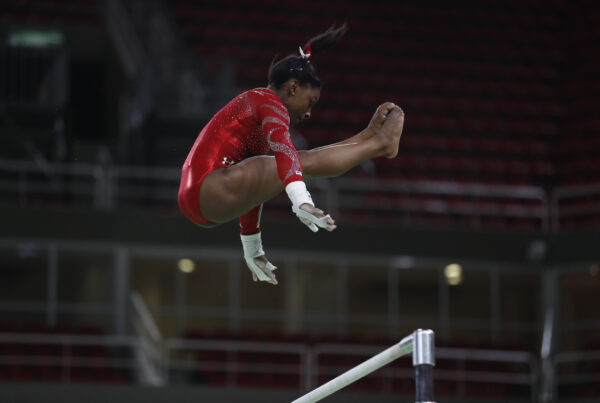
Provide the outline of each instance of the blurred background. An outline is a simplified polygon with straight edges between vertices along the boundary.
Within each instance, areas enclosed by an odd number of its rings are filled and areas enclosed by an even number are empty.
[[[600,397],[600,194],[600,7],[595,1],[537,0],[348,2],[344,1],[206,0],[0,0],[0,394],[5,402],[86,401],[169,402],[287,402],[382,350],[418,328],[432,328],[436,334],[435,392],[437,401],[592,402]],[[198,229],[179,213],[176,201],[180,168],[199,131],[212,115],[240,91],[266,85],[267,70],[275,54],[282,58],[333,23],[347,21],[350,29],[337,45],[312,60],[325,84],[311,121],[291,133],[299,150],[339,141],[364,129],[378,104],[391,100],[405,109],[406,121],[398,158],[371,160],[339,179],[310,181],[309,188],[318,204],[337,218],[339,229],[333,233],[310,233],[290,212],[289,201],[282,196],[266,204],[262,222],[264,248],[278,269],[279,286],[253,283],[243,261],[236,222],[211,230]],[[400,359],[331,397],[327,401],[414,402],[411,359]]]

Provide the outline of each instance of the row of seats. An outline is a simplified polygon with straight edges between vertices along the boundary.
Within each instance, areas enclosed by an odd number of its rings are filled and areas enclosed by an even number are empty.
[[[500,61],[510,58],[520,58],[524,61],[532,61],[539,66],[546,62],[556,62],[562,58],[562,53],[556,50],[533,47],[517,47],[505,42],[492,45],[486,42],[478,43],[458,43],[444,44],[437,41],[420,40],[405,41],[402,45],[403,57],[413,57],[427,53],[434,54],[436,58],[470,58],[474,55],[478,55],[476,60]],[[240,13],[239,18],[227,14],[236,24],[235,26],[221,27],[217,26],[211,27],[193,26],[186,28],[186,34],[191,37],[199,37],[210,40],[217,40],[227,43],[233,44],[237,38],[242,37],[249,42],[253,42],[268,47],[289,47],[289,43],[302,43],[302,36],[298,31],[282,32],[276,37],[266,31],[257,31],[251,26],[245,27],[236,22],[247,21],[247,15]],[[388,48],[385,42],[374,42],[367,40],[355,39],[356,47],[367,49],[366,54],[384,53]]]
[[[534,99],[494,99],[481,94],[470,97],[462,96],[451,96],[444,94],[437,96],[430,94],[415,94],[407,91],[397,95],[399,102],[406,106],[407,111],[413,108],[421,111],[425,111],[429,114],[448,114],[455,113],[470,116],[510,116],[514,118],[523,118],[541,120],[545,121],[550,116],[559,117],[564,114],[564,109],[558,103],[550,102],[541,104]],[[347,88],[341,89],[334,92],[327,92],[322,95],[322,102],[333,102],[339,105],[345,105],[350,108],[358,102],[375,105],[382,100],[382,93],[370,90],[358,91]]]
[[[297,353],[233,352],[216,348],[194,354],[194,360],[199,364],[226,365],[230,368],[238,368],[232,372],[221,369],[195,371],[188,377],[188,381],[222,387],[234,385],[249,387],[298,388],[301,380],[298,370],[303,361]],[[447,379],[465,371],[474,374],[502,373],[506,375],[527,373],[529,369],[525,364],[470,360],[468,354],[465,359],[451,359],[437,358],[435,371],[442,375],[435,382],[436,394],[447,396],[459,396],[511,398],[528,396],[530,390],[528,386],[523,386],[481,381],[468,381]],[[72,366],[68,368],[48,364],[27,366],[13,364],[0,366],[0,380],[15,382],[45,382],[114,383],[131,382],[130,374],[108,368],[85,368]],[[265,343],[300,343],[313,346],[325,343],[334,343],[340,345],[389,345],[396,340],[357,337],[319,336],[304,334],[293,335],[248,333],[240,334],[227,332],[211,333],[192,329],[183,336],[190,340],[251,341]],[[393,377],[386,377],[384,371],[380,371],[352,385],[351,390],[370,392],[388,392],[414,394],[414,382],[409,375],[411,366],[410,360],[398,360],[386,367],[386,371],[392,371]],[[318,382],[322,383],[373,355],[369,352],[353,355],[332,352],[319,354],[317,361]],[[527,351],[527,347],[511,344],[502,345],[468,341],[448,341],[438,338],[435,346],[442,347],[467,348],[519,351]],[[599,389],[593,385],[580,385],[576,388],[562,383],[558,390],[562,396],[579,397],[598,396]],[[569,367],[559,368],[559,377],[578,372],[594,372],[599,369],[600,362],[586,361]],[[10,330],[28,330],[41,334],[55,334],[64,330],[40,326],[16,327],[9,324],[0,324],[3,334]],[[25,351],[7,349],[6,343],[1,343],[0,358],[22,353],[34,359],[37,345]],[[80,328],[82,334],[102,334],[97,328]],[[76,331],[76,327],[68,331]]]
[[[318,5],[319,15],[310,12],[310,3],[294,13],[294,21],[302,21],[306,30],[329,25],[330,15],[347,16],[350,23],[349,39],[339,44],[339,52],[319,55],[318,65],[323,67],[326,89],[323,93],[322,104],[314,112],[314,119],[321,124],[303,132],[310,144],[319,145],[340,139],[340,134],[365,125],[373,112],[367,108],[389,99],[395,100],[407,110],[406,136],[416,137],[424,131],[451,138],[457,136],[502,139],[523,139],[545,142],[546,147],[559,130],[556,124],[547,120],[548,116],[558,118],[564,114],[552,83],[559,75],[552,63],[563,56],[553,45],[553,25],[559,20],[555,12],[544,12],[542,5],[526,2],[518,11],[491,6],[457,7],[438,6],[426,8],[390,3],[357,7],[347,4]],[[303,43],[287,6],[287,14],[270,2],[257,3],[254,10],[232,1],[219,8],[212,2],[179,1],[174,13],[184,25],[188,38],[200,54],[219,54],[238,60],[238,76],[243,87],[254,86],[265,80],[266,70],[256,60],[268,60],[277,52],[291,47],[290,43]],[[390,164],[377,162],[377,174],[387,178],[399,174],[404,178],[498,181],[547,184],[554,170],[547,154],[538,156],[529,168],[528,161],[484,162],[484,170],[479,170],[483,156],[471,158],[449,155],[448,160],[429,156],[431,142],[423,141],[418,147],[411,147],[412,156],[399,156],[404,162]],[[375,68],[387,74],[368,74]],[[529,23],[536,20],[536,29],[532,30]],[[392,24],[389,19],[399,19],[402,23]],[[398,42],[384,38],[403,38]],[[530,156],[525,144],[522,150]],[[441,150],[452,154],[454,149]],[[466,168],[454,171],[453,166]]]
[[[237,60],[237,73],[241,87],[258,86],[265,82],[267,64],[275,54],[303,42],[306,29],[317,30],[319,25],[325,26],[330,14],[347,17],[351,26],[347,37],[336,46],[338,51],[326,52],[315,57],[326,84],[320,103],[313,114],[316,123],[304,134],[310,145],[321,145],[336,139],[337,134],[360,130],[369,120],[375,105],[390,99],[402,105],[407,114],[406,137],[436,133],[436,137],[457,138],[454,145],[467,136],[480,144],[510,142],[516,158],[505,162],[481,161],[490,158],[477,147],[471,149],[473,156],[456,155],[460,147],[441,149],[427,139],[410,148],[411,156],[401,155],[397,164],[378,164],[377,173],[385,177],[413,175],[413,170],[430,179],[464,180],[464,171],[478,171],[477,180],[548,185],[555,171],[549,152],[540,153],[533,159],[523,159],[524,155],[531,155],[528,145],[535,144],[537,150],[551,148],[560,131],[560,120],[566,112],[558,97],[558,63],[563,57],[563,49],[555,46],[553,25],[559,22],[558,9],[562,3],[546,8],[534,2],[526,2],[519,13],[492,5],[472,7],[426,7],[388,3],[381,6],[389,11],[382,17],[381,7],[372,5],[318,5],[318,16],[306,4],[294,14],[294,22],[300,19],[311,23],[300,32],[292,22],[289,7],[283,8],[268,2],[249,7],[241,2],[231,1],[219,7],[212,1],[200,3],[182,0],[175,3],[174,12],[193,48],[201,55],[221,55]],[[433,149],[448,153],[447,159],[428,156]],[[401,18],[402,24],[390,24],[388,19]],[[524,140],[521,150],[514,143]],[[480,41],[477,37],[481,30],[485,34]],[[533,28],[529,24],[533,19],[537,23]]]
[[[100,25],[102,21],[100,12],[97,1],[92,0],[22,0],[18,1],[4,1],[0,2],[0,21],[4,20],[8,23],[19,24],[59,25],[57,26],[78,24],[89,25]]]
[[[467,135],[476,136],[483,141],[490,137],[517,139],[525,137],[527,141],[531,139],[542,139],[547,138],[548,143],[552,142],[559,132],[557,125],[543,120],[517,119],[508,119],[497,116],[488,118],[479,116],[475,117],[467,116],[455,116],[436,114],[430,114],[416,111],[410,115],[406,115],[405,126],[407,130],[407,137],[412,132],[426,131],[430,132],[437,131],[448,135],[457,136]],[[349,111],[345,109],[332,109],[320,111],[315,110],[312,118],[319,119],[323,126],[335,126],[342,128],[350,126],[362,128],[367,125],[373,114],[375,106],[372,111],[363,109]],[[481,136],[481,133],[486,133],[486,136]]]
[[[268,332],[257,330],[252,331],[236,332],[227,329],[209,330],[201,328],[189,328],[180,335],[183,339],[196,340],[216,340],[262,342],[266,341],[275,342],[301,343],[310,346],[318,344],[344,344],[385,345],[399,341],[394,338],[379,335],[355,334],[344,336],[328,333],[317,333],[305,331],[286,333],[275,331]],[[510,341],[504,340],[492,342],[486,339],[476,338],[466,338],[462,337],[449,339],[436,335],[436,345],[440,347],[449,347],[479,349],[489,349],[523,351],[530,351],[535,352],[539,343],[528,340],[517,339]],[[585,348],[590,350],[597,349],[597,343],[593,345],[586,345]]]
[[[294,368],[298,369],[302,362],[298,354],[280,354],[232,352],[213,350],[196,354],[194,359],[199,365],[208,362],[226,364],[231,368],[239,368],[231,374],[223,370],[207,371],[198,371],[190,378],[195,382],[219,386],[241,385],[246,387],[297,388],[301,380],[298,373],[294,373]],[[323,352],[316,357],[317,384],[321,384],[364,361],[374,355],[370,349],[361,354],[359,345],[371,346],[375,344],[383,347],[397,342],[397,340],[367,340],[363,338],[342,338],[334,336],[320,336],[301,335],[285,336],[278,334],[262,335],[245,334],[239,335],[226,332],[208,333],[197,331],[187,331],[185,336],[192,340],[211,339],[238,341],[259,341],[267,346],[269,342],[291,342],[314,346],[323,343],[332,343],[353,346],[353,351],[358,354]],[[408,359],[400,359],[391,363],[384,368],[349,386],[349,390],[366,392],[414,394],[414,379],[412,373],[412,362]],[[527,396],[529,389],[516,385],[469,381],[469,382],[446,379],[442,376],[434,382],[435,393],[441,396],[508,397]],[[436,370],[447,376],[465,371],[482,374],[493,372],[501,372],[507,374],[527,373],[528,368],[518,364],[467,360],[437,359]],[[457,342],[458,347],[474,348],[513,348],[516,346],[496,346]],[[436,346],[445,346],[443,340],[437,340]],[[247,370],[252,367],[256,372]]]
[[[425,155],[450,155],[449,159],[468,159],[472,157],[476,161],[484,157],[488,157],[496,159],[512,159],[525,157],[539,158],[539,163],[544,165],[548,164],[547,160],[551,153],[551,149],[547,143],[541,140],[533,139],[486,138],[467,136],[446,136],[438,134],[433,134],[424,132],[413,135],[409,134],[401,138],[400,157],[418,155],[418,158],[427,158]],[[350,133],[333,130],[315,129],[306,130],[306,135],[316,142],[316,139],[323,139],[327,143],[340,141],[348,137]],[[583,152],[589,145],[576,143],[572,147],[581,147]],[[422,151],[427,149],[427,154]]]
[[[298,129],[311,147],[338,141],[363,128],[370,119],[376,105],[391,99],[404,107],[407,117],[399,157],[394,160],[375,160],[369,171],[384,179],[435,180],[500,184],[553,186],[557,170],[553,152],[567,110],[559,95],[561,91],[559,80],[565,48],[556,45],[556,30],[564,3],[560,1],[542,4],[535,1],[522,2],[517,9],[507,5],[471,3],[450,7],[442,3],[429,7],[403,3],[363,4],[336,2],[327,5],[311,3],[281,7],[275,2],[264,0],[250,6],[235,0],[225,2],[180,0],[175,3],[174,12],[190,45],[199,54],[224,56],[238,62],[236,72],[240,87],[247,88],[264,85],[268,66],[274,54],[294,53],[294,44],[302,44],[309,32],[318,32],[335,20],[348,20],[350,28],[346,37],[332,51],[316,55],[314,61],[325,84],[319,105],[314,109],[312,123]],[[405,222],[455,225],[459,222],[471,228],[486,226],[498,228],[540,229],[540,205],[532,207],[517,201],[479,209],[483,216],[469,218],[461,215],[462,208],[473,204],[466,198],[457,201],[437,200],[431,205],[445,204],[447,216],[423,210],[411,210],[410,205],[427,205],[417,197],[409,201],[393,200],[383,195],[367,196],[383,208],[377,211],[380,216],[403,214]],[[370,213],[356,210],[345,214],[370,217]]]
[[[355,91],[361,93],[393,93],[401,97],[404,93],[416,96],[467,98],[477,98],[509,102],[522,101],[527,102],[536,101],[541,108],[556,104],[557,89],[542,81],[534,81],[530,76],[539,77],[544,71],[525,66],[517,68],[509,74],[519,75],[512,79],[505,70],[489,64],[451,60],[440,65],[439,61],[401,60],[378,59],[371,57],[367,58],[372,65],[361,65],[367,62],[357,61],[348,61],[353,69],[343,66],[337,66],[333,63],[345,64],[345,62],[334,59],[329,62],[321,60],[328,55],[320,55],[320,65],[328,67],[320,69],[319,75],[325,77],[325,97],[332,86],[338,91]],[[263,50],[248,50],[238,53],[237,48],[226,45],[221,45],[218,52],[239,61],[236,72],[241,85],[256,86],[266,79],[269,64],[274,54]],[[376,68],[380,70],[390,68],[392,62],[391,70],[403,72],[400,74],[369,74],[362,71]],[[207,44],[198,44],[195,49],[202,54],[210,54],[214,47]],[[244,58],[246,54],[259,53],[254,63],[249,63],[253,57]],[[256,63],[256,60],[264,60],[265,64]],[[294,52],[290,50],[279,56]],[[444,73],[454,73],[450,76]]]
[[[597,113],[600,102],[600,81],[597,76],[600,62],[595,55],[600,34],[600,13],[596,4],[586,0],[575,7],[568,7],[567,17],[576,23],[570,24],[566,36],[568,43],[568,60],[565,66],[567,81],[564,87],[564,97],[568,112],[563,127],[563,132],[557,145],[557,155],[559,171],[555,182],[560,185],[600,185],[600,170],[597,163],[600,147],[598,136],[600,129],[600,120]],[[559,208],[563,213],[559,220],[560,229],[595,228],[600,227],[599,212],[598,207],[600,192],[586,196],[570,198],[562,200]]]
[[[537,81],[558,79],[558,72],[550,66],[544,64],[538,65],[512,64],[502,65],[494,61],[475,59],[447,57],[437,57],[421,58],[415,57],[399,58],[379,53],[363,54],[355,49],[341,50],[334,55],[325,53],[318,56],[318,66],[325,66],[338,77],[338,74],[349,74],[361,77],[362,81],[354,84],[368,84],[372,80],[384,80],[385,77],[368,76],[369,71],[376,69],[391,75],[400,73],[421,76],[431,76],[433,79],[443,77],[483,80],[515,81],[517,85],[523,85],[525,90],[530,85],[527,80]],[[304,41],[294,41],[281,49],[270,47],[264,44],[250,45],[244,45],[236,38],[227,39],[216,34],[212,37],[200,36],[194,46],[195,51],[204,56],[223,56],[239,61],[240,65],[244,70],[253,71],[257,68],[264,72],[275,55],[283,55],[296,53],[297,46]],[[218,47],[213,44],[218,43]]]
[[[90,383],[121,383],[128,382],[131,377],[130,371],[122,371],[111,366],[110,361],[117,357],[103,344],[96,345],[92,344],[78,345],[46,343],[41,342],[32,343],[25,340],[21,342],[0,342],[0,381],[19,382],[67,382]],[[36,323],[21,326],[9,323],[0,323],[0,334],[68,335],[89,336],[101,336],[105,334],[100,328],[93,326],[62,326],[50,327]],[[104,365],[88,367],[71,362],[80,359],[100,360],[108,362]]]
[[[59,366],[37,365],[33,367],[11,365],[9,366],[0,367],[0,382],[38,382],[59,383],[63,382],[74,383],[91,383],[114,384],[122,384],[127,382],[128,377],[112,369],[100,368],[90,368],[72,367],[68,369]]]
[[[423,134],[421,133],[417,136],[406,136],[401,139],[401,145],[403,149],[426,149],[433,152],[438,151],[449,150],[453,152],[465,152],[483,155],[491,154],[505,156],[505,157],[527,154],[525,155],[544,157],[549,155],[551,150],[549,145],[542,140],[532,139],[488,138],[477,137],[457,136],[446,136],[431,134]]]
[[[432,180],[441,175],[447,178],[453,178],[460,182],[466,181],[493,182],[503,181],[507,184],[527,184],[528,178],[536,178],[539,183],[550,183],[554,169],[551,163],[543,161],[529,163],[521,159],[491,158],[483,156],[469,157],[460,157],[428,155],[411,155],[403,153],[393,160],[377,159],[375,163],[378,175],[384,178],[392,178],[400,173],[404,175],[418,174],[425,177],[430,176]]]
[[[594,380],[594,376],[600,373],[600,359],[594,360],[584,360],[574,363],[564,363],[556,368],[559,381],[557,389],[559,399],[576,398],[574,399],[596,398],[600,397],[600,384]],[[581,351],[590,352],[590,356],[597,355],[600,350],[600,342],[596,341],[582,345]],[[600,225],[600,216],[596,215],[596,224]]]
[[[600,31],[591,24],[599,18],[591,2],[574,11],[561,1],[541,2],[529,0],[518,5],[488,3],[461,3],[450,7],[442,2],[431,7],[393,2],[359,4],[337,1],[326,4],[309,1],[301,6],[265,0],[250,4],[240,1],[205,1],[179,0],[172,3],[173,12],[192,48],[201,55],[222,55],[237,60],[238,83],[243,88],[264,85],[268,65],[275,54],[285,55],[305,40],[308,34],[318,32],[334,21],[349,20],[350,31],[336,47],[314,58],[325,84],[321,102],[313,113],[315,123],[304,134],[311,147],[337,140],[363,128],[378,103],[393,99],[405,108],[407,115],[406,128],[401,149],[409,149],[394,163],[376,161],[376,173],[385,178],[400,177],[413,180],[443,180],[552,186],[556,184],[591,183],[598,174],[593,161],[597,152],[592,138],[600,125],[594,114],[597,102],[593,95],[600,82],[594,79],[598,66],[588,56]],[[27,1],[1,4],[2,18],[68,23],[98,17],[97,3],[89,0]],[[563,14],[589,22],[572,28],[557,41],[557,25],[564,23]],[[579,145],[572,148],[570,139],[579,139]],[[561,63],[574,57],[574,63]]]
[[[408,3],[378,2],[379,15],[375,14],[373,4],[337,2],[329,2],[328,7],[323,7],[323,3],[307,1],[300,5],[287,4],[282,8],[280,3],[266,2],[254,2],[250,4],[237,1],[202,2],[202,7],[198,7],[198,1],[180,1],[176,10],[178,16],[185,18],[216,19],[227,18],[243,24],[249,19],[258,23],[281,24],[277,29],[290,27],[289,23],[293,20],[303,27],[326,26],[336,19],[344,18],[351,19],[358,32],[373,32],[379,34],[386,32],[392,32],[399,35],[415,35],[420,37],[437,36],[439,31],[449,39],[461,39],[474,37],[481,40],[517,40],[534,41],[538,44],[548,45],[548,40],[552,38],[553,30],[561,16],[547,11],[555,5],[543,7],[530,7],[532,2],[522,2],[517,9],[512,9],[505,4],[499,7],[489,3],[481,8],[479,3],[460,6],[448,7],[447,3],[429,4],[427,9]],[[539,28],[531,32],[532,22]],[[446,24],[450,18],[456,25]],[[403,22],[400,24],[393,24],[394,20]]]

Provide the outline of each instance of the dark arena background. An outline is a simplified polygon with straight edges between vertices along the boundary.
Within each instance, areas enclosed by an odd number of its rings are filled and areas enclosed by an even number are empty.
[[[109,0],[0,0],[0,401],[5,402],[290,402],[399,341],[419,328],[435,331],[434,395],[437,402],[594,402],[600,401],[600,6],[596,1],[537,0],[377,1]],[[278,286],[253,282],[244,262],[236,221],[208,231],[192,224],[177,209],[180,168],[203,125],[239,91],[265,86],[272,57],[296,53],[299,45],[334,23],[347,22],[349,30],[337,45],[312,59],[325,85],[310,122],[293,129],[292,136],[298,150],[337,142],[365,128],[378,104],[392,100],[404,109],[406,117],[398,158],[370,160],[339,178],[306,182],[317,204],[336,218],[339,227],[334,233],[311,233],[296,219],[284,194],[265,205],[262,222],[263,243],[270,260],[277,265]],[[415,382],[411,359],[400,358],[325,399],[329,402],[415,402]]]

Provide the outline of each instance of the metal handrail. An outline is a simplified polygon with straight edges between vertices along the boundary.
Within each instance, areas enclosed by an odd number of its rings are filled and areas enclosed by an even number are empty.
[[[323,196],[323,202],[328,210],[335,212],[346,209],[364,209],[397,212],[401,214],[416,212],[440,214],[454,214],[470,216],[528,217],[539,220],[542,231],[547,231],[550,226],[550,207],[548,194],[544,189],[534,186],[517,186],[431,181],[414,182],[398,180],[347,178],[338,178],[333,180],[322,179],[310,180],[310,186],[317,197]],[[27,174],[40,173],[39,167],[31,161],[0,160],[0,171],[18,173],[17,179],[0,181],[0,187],[10,190],[12,183],[19,193],[36,192],[44,194],[59,194],[65,192],[90,195],[98,208],[110,209],[118,205],[119,200],[143,198],[161,202],[168,201],[175,205],[180,176],[180,169],[171,167],[152,167],[74,163],[70,164],[58,163],[50,164],[51,169],[44,172],[48,178],[33,180],[27,178]],[[468,202],[463,206],[453,206],[441,201],[424,202],[416,201],[409,203],[391,199],[383,203],[377,203],[368,199],[369,192],[377,192],[383,195],[404,195],[461,196],[477,200],[511,199],[518,200],[527,199],[539,202],[539,206],[519,208],[508,208]],[[70,182],[68,189],[61,186],[48,187],[48,179],[54,179],[56,183],[62,183],[60,176],[73,176],[86,181],[80,184]],[[82,186],[88,182],[90,186]]]
[[[513,351],[464,348],[436,347],[436,360],[474,361],[495,362],[526,364],[531,370],[526,373],[505,373],[490,371],[475,371],[462,369],[458,372],[440,369],[436,371],[436,379],[467,382],[465,381],[517,384],[526,384],[532,388],[532,394],[535,394],[536,383],[539,372],[537,358],[533,353],[522,351]],[[382,346],[369,345],[337,344],[318,344],[313,348],[314,361],[318,363],[318,356],[326,354],[342,354],[348,356],[364,356],[380,350]],[[384,369],[384,375],[392,378],[401,377],[407,378],[411,377],[411,371],[395,368]],[[323,374],[330,375],[336,373],[337,368],[326,367]],[[319,373],[314,372],[315,379]]]
[[[217,350],[226,351],[230,353],[240,353],[244,352],[259,353],[274,353],[297,354],[299,358],[299,364],[295,373],[300,375],[300,383],[299,388],[303,385],[309,385],[308,375],[304,369],[308,365],[309,347],[302,343],[272,342],[267,343],[252,341],[232,341],[211,339],[203,340],[193,340],[177,338],[165,340],[164,352],[165,350],[165,365],[168,375],[171,369],[190,370],[209,369],[215,370],[238,371],[242,369],[246,371],[256,373],[265,372],[266,366],[262,365],[258,366],[241,364],[236,362],[234,368],[230,365],[217,362],[205,362],[201,363],[197,362],[192,363],[171,358],[174,351],[178,350],[197,351],[212,351]],[[277,368],[273,367],[269,369],[282,370],[289,374],[291,365],[284,365],[278,364]]]
[[[563,374],[558,371],[558,367],[563,364],[570,364],[590,362],[596,362],[600,363],[600,350],[591,350],[587,351],[573,351],[559,352],[553,357],[552,364],[555,374],[555,385],[557,388],[563,385],[599,384],[600,380],[600,372],[587,372]]]
[[[291,343],[283,342],[269,343],[250,341],[234,341],[207,339],[206,340],[168,339],[165,343],[166,356],[171,356],[176,350],[203,351],[252,352],[306,354],[305,358],[301,359],[296,367],[303,387],[310,389],[315,386],[319,375],[334,375],[339,373],[342,368],[336,365],[324,367],[319,366],[318,357],[325,354],[342,354],[346,356],[367,356],[381,351],[385,347],[381,345],[359,344],[320,343],[311,346],[303,343]],[[530,352],[441,347],[436,349],[436,358],[440,360],[481,361],[515,363],[527,365],[531,369],[527,372],[504,373],[493,371],[484,371],[462,370],[458,373],[441,369],[436,372],[436,379],[463,382],[485,382],[509,384],[528,385],[532,388],[532,396],[536,391],[536,384],[539,372],[536,356]],[[254,373],[267,373],[271,370],[290,373],[292,364],[254,365],[247,363],[228,364],[225,356],[223,361],[208,360],[191,362],[188,360],[168,359],[166,368],[187,371],[197,370],[216,371],[244,371]],[[397,368],[382,369],[383,377],[411,379],[412,371]]]
[[[135,337],[123,335],[104,335],[100,336],[94,335],[64,334],[27,333],[0,333],[0,343],[38,344],[49,345],[75,345],[84,346],[95,345],[118,346],[134,346],[138,343]]]
[[[595,184],[581,185],[573,185],[558,187],[552,192],[550,203],[552,210],[552,227],[553,231],[558,232],[560,229],[560,217],[575,216],[579,214],[587,214],[600,213],[600,203],[595,206],[560,207],[560,202],[570,198],[596,195],[596,196],[600,195],[600,184],[596,183]]]
[[[0,355],[0,365],[19,365],[31,367],[48,366],[56,366],[60,368],[66,382],[71,378],[71,368],[113,368],[128,369],[140,371],[134,357],[128,358],[113,357],[109,358],[95,357],[73,357],[70,352],[73,347],[84,346],[125,347],[134,350],[139,347],[139,340],[132,336],[116,335],[105,335],[101,336],[93,335],[61,334],[26,333],[0,333],[0,343],[10,343],[20,345],[62,346],[60,354],[49,356],[36,356],[21,354],[6,354]]]
[[[560,217],[600,213],[600,203],[596,206],[561,206],[561,201],[576,197],[600,195],[600,184],[561,186],[549,191],[537,186],[507,185],[498,185],[436,181],[418,181],[390,180],[375,178],[338,178],[333,180],[322,179],[310,180],[310,187],[318,197],[322,194],[327,211],[335,212],[346,209],[365,209],[404,213],[415,213],[452,214],[477,217],[484,216],[530,218],[539,220],[542,232],[560,230]],[[107,209],[117,206],[119,199],[147,198],[160,202],[168,201],[175,205],[181,170],[175,167],[152,167],[82,163],[49,163],[42,169],[34,161],[0,159],[0,172],[11,173],[17,177],[0,179],[0,188],[7,192],[13,191],[20,195],[31,193],[59,195],[68,193],[91,196],[96,207]],[[461,205],[454,206],[441,200],[424,202],[418,201],[399,201],[392,198],[380,203],[372,202],[367,196],[371,191],[383,194],[446,196],[461,196],[477,200],[512,199],[518,201],[524,199],[540,202],[538,205],[523,207],[479,204],[474,201],[466,201]],[[28,179],[29,174],[42,174],[44,178]],[[278,204],[277,198],[273,204]]]
[[[163,341],[160,358],[167,373],[171,370],[188,371],[196,370],[233,372],[298,374],[300,382],[299,388],[305,389],[314,387],[319,374],[324,375],[333,375],[338,373],[341,368],[337,365],[323,367],[319,365],[318,356],[326,354],[342,354],[348,356],[364,356],[381,351],[383,345],[358,344],[319,343],[314,345],[298,342],[284,342],[238,341],[211,339],[199,340],[172,338]],[[436,349],[437,360],[480,361],[516,363],[526,364],[531,370],[515,372],[479,371],[462,369],[450,371],[442,368],[437,371],[436,379],[460,382],[477,382],[528,385],[535,389],[535,383],[539,373],[536,357],[530,352],[441,347]],[[85,335],[22,333],[0,333],[0,343],[7,343],[51,345],[62,345],[67,347],[93,345],[139,348],[140,340],[133,336],[109,335],[105,336]],[[29,357],[23,354],[0,357],[0,365],[25,365],[29,366],[52,365],[67,365],[73,367],[102,367],[139,369],[135,359],[91,357],[66,357],[64,349],[59,356],[45,356]],[[220,360],[191,361],[172,357],[177,353],[186,351],[224,351],[232,353],[250,352],[272,354],[293,354],[298,356],[298,363],[256,363],[251,361],[230,363],[227,356]],[[600,351],[590,354],[577,352],[558,354],[554,363],[576,359],[600,359]],[[385,378],[411,378],[412,372],[403,368],[386,368],[380,374]]]

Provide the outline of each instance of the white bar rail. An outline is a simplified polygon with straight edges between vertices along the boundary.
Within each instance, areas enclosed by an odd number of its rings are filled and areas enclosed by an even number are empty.
[[[295,400],[291,403],[312,403],[317,402],[384,366],[397,359],[413,352],[413,365],[415,369],[416,392],[417,402],[433,402],[432,368],[435,364],[434,341],[434,331],[418,329],[410,335],[406,337],[396,344],[355,367]]]

